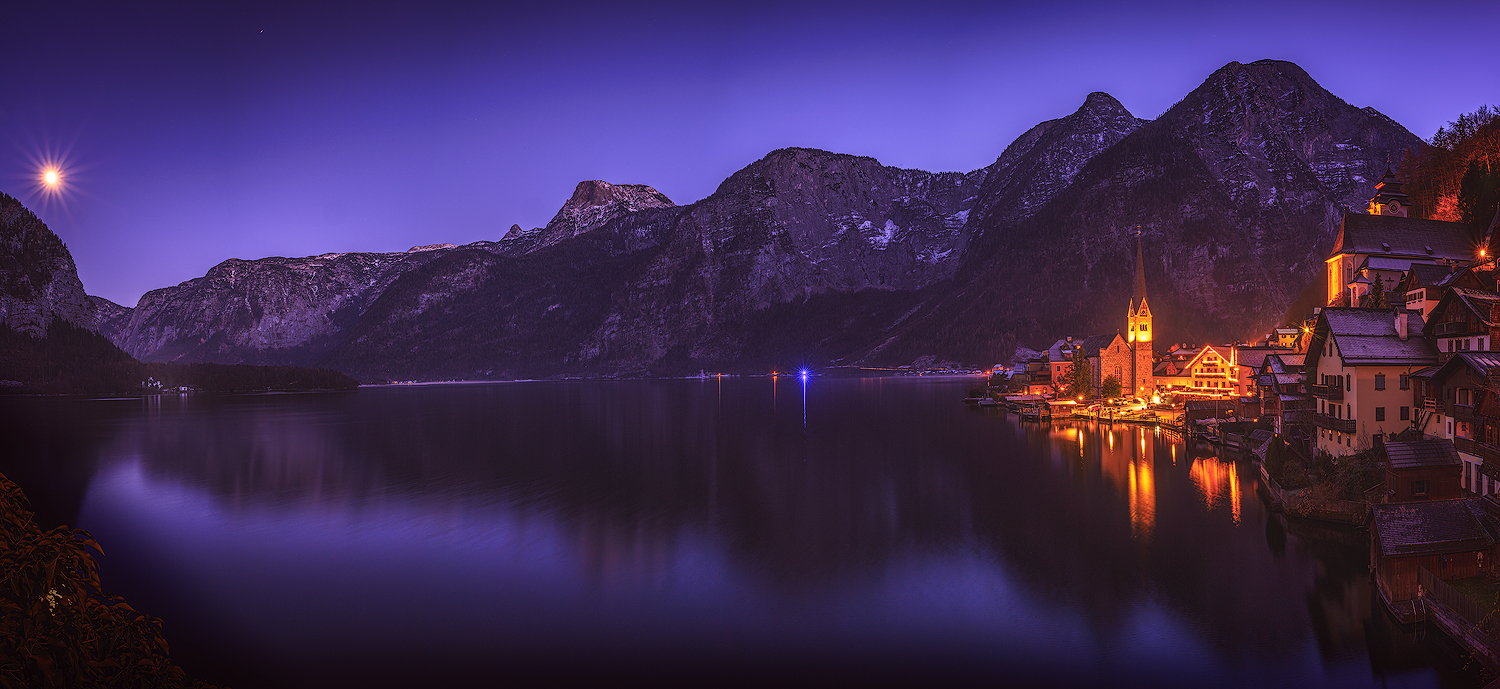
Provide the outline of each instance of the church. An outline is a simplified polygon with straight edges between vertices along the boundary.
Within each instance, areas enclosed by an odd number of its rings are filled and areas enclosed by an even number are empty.
[[[1154,357],[1152,348],[1154,325],[1146,294],[1144,263],[1140,235],[1137,231],[1137,256],[1134,289],[1128,308],[1126,321],[1127,329],[1123,336],[1119,333],[1089,337],[1083,341],[1079,354],[1085,358],[1090,367],[1092,392],[1100,396],[1103,381],[1112,375],[1121,382],[1122,394],[1127,397],[1137,397],[1149,400],[1155,389],[1153,374]]]
[[[1411,202],[1390,168],[1377,184],[1375,196],[1370,199],[1365,213],[1345,212],[1333,251],[1326,260],[1327,302],[1328,306],[1359,306],[1362,298],[1376,289],[1375,282],[1380,281],[1380,288],[1387,296],[1392,305],[1406,301],[1398,292],[1404,276],[1413,271],[1413,266],[1430,267],[1439,272],[1449,272],[1483,258],[1467,226],[1461,223],[1421,219],[1409,217]]]

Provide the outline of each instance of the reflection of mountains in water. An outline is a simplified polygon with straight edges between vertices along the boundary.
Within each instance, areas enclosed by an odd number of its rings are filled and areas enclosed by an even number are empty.
[[[1175,616],[1171,624],[1203,635],[1218,653],[1253,659],[1305,646],[1308,610],[1316,598],[1326,628],[1358,629],[1369,611],[1337,603],[1357,591],[1362,570],[1329,564],[1352,547],[1289,536],[1280,551],[1267,546],[1266,514],[1241,466],[1192,456],[1183,444],[1140,427],[1040,426],[958,407],[963,381],[936,384],[897,380],[824,381],[810,387],[804,432],[800,386],[782,386],[773,399],[770,380],[715,381],[520,384],[362,391],[348,394],[167,400],[158,411],[109,419],[104,441],[75,449],[75,464],[131,457],[152,477],[204,486],[229,513],[266,509],[288,515],[341,513],[358,520],[387,509],[453,520],[550,520],[580,564],[601,582],[653,581],[682,550],[685,539],[718,547],[734,569],[789,595],[878,580],[900,561],[957,553],[989,563],[1049,610],[1081,616],[1108,636],[1143,633],[1142,607],[1158,600]],[[80,404],[68,426],[100,426]]]

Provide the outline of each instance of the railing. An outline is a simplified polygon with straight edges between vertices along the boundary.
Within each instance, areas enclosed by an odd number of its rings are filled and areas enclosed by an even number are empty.
[[[1483,442],[1467,438],[1454,437],[1453,442],[1455,447],[1458,451],[1483,458],[1484,462],[1487,464],[1500,462],[1500,449]]]
[[[1438,398],[1429,396],[1424,396],[1423,401],[1423,407],[1421,408],[1431,411],[1437,411],[1440,405],[1440,401]]]
[[[1445,412],[1447,416],[1469,420],[1477,418],[1476,417],[1473,405],[1468,405],[1453,403],[1447,403]]]
[[[1435,333],[1440,336],[1459,335],[1468,333],[1470,324],[1466,321],[1460,321],[1458,322],[1452,322],[1437,324],[1435,328]]]
[[[1356,422],[1352,419],[1338,419],[1322,414],[1314,414],[1314,422],[1317,427],[1344,433],[1355,433],[1356,429]]]
[[[1422,587],[1424,600],[1433,601],[1441,604],[1453,612],[1464,622],[1477,628],[1483,623],[1486,614],[1483,608],[1432,573],[1424,567],[1418,566],[1418,583]]]
[[[1313,385],[1309,386],[1314,397],[1332,400],[1342,400],[1344,391],[1341,383],[1334,385]]]

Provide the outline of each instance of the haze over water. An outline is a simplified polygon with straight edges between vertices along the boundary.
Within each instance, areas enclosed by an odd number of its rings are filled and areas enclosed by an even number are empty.
[[[90,529],[102,543],[104,586],[164,621],[174,657],[196,677],[237,686],[400,686],[420,681],[645,676],[669,679],[994,679],[1192,685],[1470,686],[1479,675],[1440,643],[1417,643],[1389,622],[1370,596],[1366,533],[1291,524],[1264,509],[1253,465],[1209,456],[1167,433],[1132,426],[1040,425],[958,403],[973,378],[782,379],[511,383],[362,389],[353,393],[109,400],[0,398],[0,418],[10,442],[0,465],[35,501],[44,519]]]

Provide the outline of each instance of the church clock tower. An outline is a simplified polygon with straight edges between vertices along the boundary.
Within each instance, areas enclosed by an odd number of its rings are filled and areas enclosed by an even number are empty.
[[[1386,173],[1376,185],[1376,195],[1371,199],[1367,208],[1368,214],[1407,217],[1411,203],[1408,197],[1402,190],[1402,184],[1397,180],[1388,164]]]
[[[1127,341],[1132,350],[1131,380],[1122,382],[1127,393],[1147,399],[1154,392],[1153,370],[1154,358],[1152,344],[1154,329],[1153,318],[1147,301],[1140,233],[1137,230],[1137,258],[1134,290],[1127,314]]]

